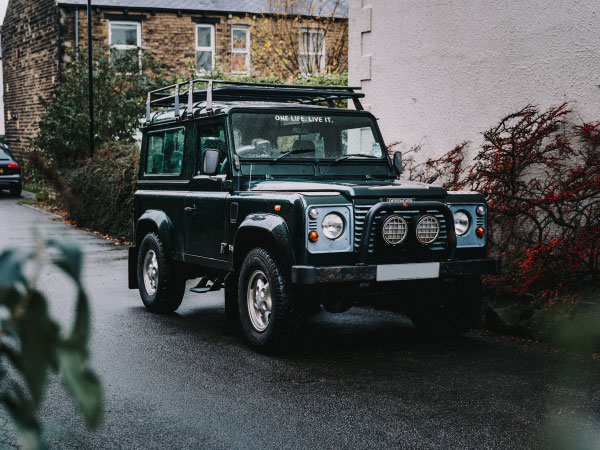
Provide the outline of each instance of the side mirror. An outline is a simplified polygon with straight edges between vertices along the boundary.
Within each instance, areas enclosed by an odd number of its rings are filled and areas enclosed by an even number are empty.
[[[219,169],[219,160],[220,154],[218,150],[212,149],[205,149],[203,156],[203,167],[202,171],[204,175],[212,176],[217,174]]]
[[[402,173],[403,169],[402,153],[400,152],[396,152],[393,157],[393,161],[395,172],[396,170],[397,175],[399,175]]]

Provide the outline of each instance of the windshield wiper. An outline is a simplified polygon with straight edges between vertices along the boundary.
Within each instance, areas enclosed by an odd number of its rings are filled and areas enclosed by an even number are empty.
[[[274,161],[277,161],[289,155],[295,154],[298,153],[314,153],[315,151],[314,149],[302,148],[296,148],[298,149],[293,149],[289,151],[283,153],[277,157],[276,157]]]
[[[337,162],[348,159],[352,157],[362,157],[376,159],[381,159],[381,157],[370,154],[350,154],[348,155],[344,155],[337,158],[336,158],[334,162]]]

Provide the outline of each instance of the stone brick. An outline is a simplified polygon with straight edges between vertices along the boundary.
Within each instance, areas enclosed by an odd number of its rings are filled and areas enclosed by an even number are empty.
[[[50,98],[59,79],[61,67],[69,64],[76,55],[75,6],[57,6],[54,0],[10,0],[2,31],[3,39],[6,139],[17,154],[28,150],[32,139],[36,135],[44,101]],[[156,61],[164,63],[169,70],[176,72],[184,79],[190,75],[189,63],[195,64],[195,48],[196,25],[191,18],[198,17],[219,21],[215,25],[215,64],[227,73],[231,70],[232,25],[246,25],[250,30],[251,47],[249,76],[261,76],[271,73],[284,74],[280,64],[269,52],[262,51],[260,56],[254,53],[256,49],[264,48],[265,42],[261,41],[261,27],[265,27],[264,18],[257,16],[169,11],[136,11],[125,14],[123,9],[92,9],[93,36],[94,45],[109,45],[109,18],[122,21],[133,21],[144,15],[141,24],[141,43],[143,51],[150,51]],[[80,53],[85,55],[87,47],[87,21],[86,8],[78,8],[78,37]],[[339,20],[332,26],[335,33],[347,33],[347,20]],[[347,70],[347,42],[337,68]],[[307,24],[294,24],[298,31]]]
[[[31,139],[36,135],[41,114],[43,102],[51,97],[55,85],[59,77],[59,38],[57,22],[57,8],[53,0],[10,0],[2,28],[2,42],[6,139],[8,143],[18,155],[29,149]]]

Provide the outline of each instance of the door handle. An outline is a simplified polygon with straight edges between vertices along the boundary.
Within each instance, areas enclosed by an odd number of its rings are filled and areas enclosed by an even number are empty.
[[[194,207],[185,207],[184,210],[186,213],[195,213],[197,210],[196,206],[192,206]]]

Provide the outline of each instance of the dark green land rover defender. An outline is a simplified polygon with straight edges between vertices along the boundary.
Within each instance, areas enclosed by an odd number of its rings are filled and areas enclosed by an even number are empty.
[[[149,92],[140,163],[138,189],[135,195],[134,231],[135,245],[129,252],[129,288],[139,288],[143,303],[151,312],[170,313],[180,307],[187,279],[201,278],[193,292],[202,293],[224,288],[226,316],[233,323],[239,323],[248,342],[257,349],[284,348],[299,332],[304,319],[322,305],[329,312],[344,312],[356,303],[387,303],[407,312],[416,326],[434,334],[460,333],[470,328],[481,306],[480,275],[499,273],[499,260],[487,257],[487,211],[485,199],[475,192],[447,192],[442,187],[399,180],[403,162],[398,152],[391,161],[374,117],[361,108],[359,88],[332,86],[289,86],[202,80],[196,80]],[[352,100],[355,109],[335,107]]]

